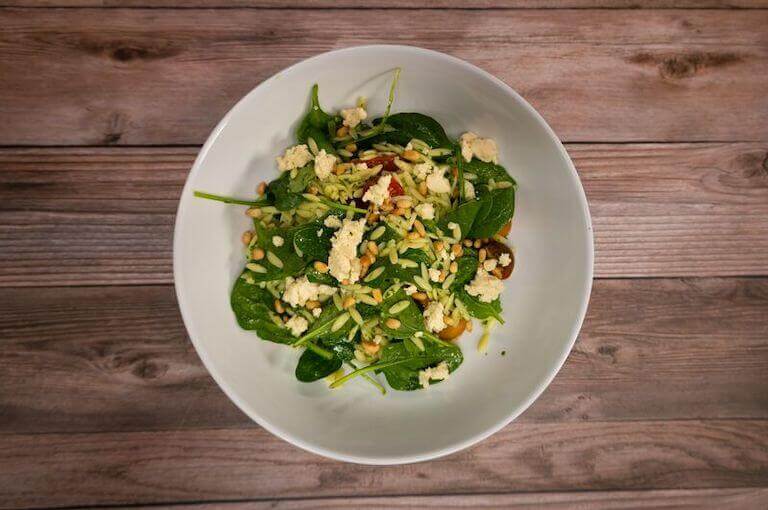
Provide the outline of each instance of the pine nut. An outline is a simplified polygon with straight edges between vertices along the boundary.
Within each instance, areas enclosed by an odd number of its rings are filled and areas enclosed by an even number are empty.
[[[417,151],[410,149],[408,150],[403,151],[402,156],[403,158],[412,162],[416,162],[420,160],[421,156]]]
[[[248,208],[245,212],[246,215],[252,218],[259,218],[263,215],[261,209],[254,207],[250,208]]]
[[[369,241],[367,247],[368,251],[373,255],[376,255],[380,252],[376,243],[372,241]]]
[[[281,300],[275,299],[274,303],[274,307],[277,312],[277,313],[281,314],[285,312],[285,310],[280,301]]]
[[[426,196],[428,192],[428,188],[426,182],[420,182],[418,186],[418,190],[421,195]]]
[[[408,232],[405,237],[406,237],[407,240],[415,240],[420,238],[421,237],[419,233],[415,231],[410,231],[412,232]]]
[[[426,231],[424,225],[418,220],[417,219],[414,223],[414,227],[420,236],[421,237],[422,237],[426,236]]]
[[[450,264],[449,269],[451,273],[456,273],[458,270],[458,265],[456,261],[454,261]]]
[[[441,269],[440,274],[438,281],[440,282],[444,282],[447,276],[447,272],[444,270],[442,270]]]
[[[347,126],[343,126],[339,128],[338,128],[336,132],[336,136],[339,137],[343,137],[347,135],[349,131],[349,129]]]
[[[422,292],[416,292],[410,296],[410,297],[416,301],[423,303],[423,302],[427,301],[428,297],[426,293]]]
[[[474,241],[474,247],[476,248],[480,248],[482,246],[482,242],[478,239]]]
[[[251,258],[254,260],[261,260],[265,257],[265,253],[263,249],[259,248],[256,248],[252,250],[251,254]]]
[[[342,305],[343,308],[349,308],[355,304],[355,299],[353,296],[349,295],[344,298]]]
[[[460,257],[463,253],[463,249],[460,244],[456,244],[452,246],[452,253],[453,253],[455,257]]]
[[[479,250],[478,254],[478,258],[479,262],[484,262],[487,256],[487,250],[484,248],[483,248]]]
[[[444,245],[443,241],[438,241],[435,241],[433,245],[435,251],[438,252],[442,251],[444,249]]]
[[[375,355],[380,349],[380,345],[372,342],[363,341],[362,344],[363,350],[369,355]]]
[[[251,231],[244,231],[241,237],[241,240],[244,245],[249,245],[253,237],[253,232]]]
[[[502,279],[503,274],[501,269],[497,267],[492,272],[493,275],[499,279]]]
[[[393,318],[387,318],[385,322],[385,326],[391,329],[397,329],[401,326],[401,322],[397,319]]]
[[[267,185],[266,184],[264,181],[260,182],[257,188],[257,193],[261,196],[265,194]]]
[[[346,150],[350,152],[355,152],[357,149],[357,145],[354,143],[350,143],[345,146],[345,150]]]
[[[328,265],[325,263],[321,261],[315,261],[314,263],[314,267],[318,272],[323,273],[327,273],[329,269]]]
[[[317,308],[321,305],[319,301],[314,300],[310,300],[305,303],[306,308],[309,310],[313,310]]]
[[[346,286],[349,285],[350,285],[350,280],[345,278],[341,282],[341,284]]]
[[[371,293],[374,299],[377,303],[381,303],[383,300],[383,296],[381,290],[377,288],[374,288]]]

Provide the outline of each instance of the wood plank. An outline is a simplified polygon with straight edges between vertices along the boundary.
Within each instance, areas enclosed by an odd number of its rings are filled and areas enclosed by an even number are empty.
[[[198,149],[194,148],[63,148],[59,149],[0,149],[0,286],[100,285],[172,283],[171,242],[174,216],[181,187]],[[596,277],[768,275],[768,143],[734,144],[572,144],[567,147],[581,175],[590,204],[596,241]]]
[[[222,115],[253,86],[290,64],[323,51],[360,44],[404,42],[444,51],[472,62],[501,78],[530,100],[565,141],[758,141],[768,139],[768,98],[763,89],[768,77],[768,11],[665,10],[635,11],[593,10],[499,10],[490,15],[482,10],[410,10],[393,24],[393,10],[283,10],[43,9],[7,9],[0,12],[0,118],[0,145],[201,144]],[[386,34],[372,33],[371,27],[387,26]],[[291,35],[275,27],[291,27]]]
[[[258,428],[88,434],[0,435],[0,451],[5,462],[0,463],[0,505],[8,508],[248,499],[370,495],[377,496],[503,492],[631,489],[726,488],[765,486],[768,482],[768,421],[648,421],[615,423],[513,424],[470,450],[431,462],[391,467],[362,466],[331,461],[299,450]]]
[[[295,8],[354,8],[359,9],[382,8],[416,8],[485,9],[513,8],[517,9],[594,8],[627,9],[676,8],[713,8],[718,9],[741,8],[766,8],[768,4],[765,0],[645,0],[641,2],[634,0],[448,0],[332,0],[301,0],[288,2],[284,0],[158,0],[154,1],[146,0],[0,0],[0,7],[104,7],[119,8],[123,7],[178,8],[235,8],[239,7],[272,8],[290,7]]]
[[[165,505],[159,507],[176,510],[302,510],[307,509],[320,510],[365,508],[370,510],[407,509],[420,508],[491,510],[496,509],[546,509],[550,510],[577,509],[587,510],[662,509],[721,510],[725,508],[755,509],[768,507],[768,488],[742,489],[660,490],[628,491],[595,491],[564,493],[534,493],[395,497],[373,498],[366,497],[254,501],[249,502]],[[148,509],[158,507],[138,507]]]
[[[0,433],[146,430],[247,426],[251,422],[230,403],[205,371],[187,339],[171,287],[151,287],[0,289],[0,386]],[[650,419],[768,418],[768,346],[768,279],[727,279],[655,280],[596,280],[590,307],[580,338],[560,374],[535,405],[520,418],[520,422],[581,422]],[[491,345],[490,353],[496,356],[501,348]]]

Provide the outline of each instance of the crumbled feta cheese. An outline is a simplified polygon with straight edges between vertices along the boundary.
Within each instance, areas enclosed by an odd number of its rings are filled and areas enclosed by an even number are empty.
[[[404,292],[409,296],[410,296],[417,292],[419,290],[413,285],[409,285],[404,288]]]
[[[441,273],[439,269],[433,268],[429,268],[428,272],[430,280],[433,282],[439,282]]]
[[[425,220],[434,220],[435,216],[434,206],[430,203],[421,203],[415,207],[415,212]]]
[[[460,137],[460,141],[462,156],[466,162],[470,162],[473,156],[486,163],[491,162],[498,163],[498,150],[495,140],[488,138],[479,138],[475,133],[467,132]]]
[[[285,289],[282,298],[283,301],[294,307],[303,306],[310,300],[317,301],[323,298],[333,295],[337,290],[336,288],[326,285],[310,282],[306,275],[298,278],[287,277]]]
[[[346,218],[343,222],[341,229],[336,232],[331,240],[331,249],[329,259],[329,266],[330,274],[340,281],[349,280],[349,284],[359,281],[361,268],[360,260],[356,257],[358,246],[361,242],[366,222],[364,218],[357,221]]]
[[[425,180],[432,171],[433,167],[431,163],[427,162],[419,163],[413,166],[413,171],[415,178],[419,181]]]
[[[316,318],[320,316],[322,312],[322,309],[319,307],[312,309],[312,315]]]
[[[486,271],[490,272],[497,268],[498,262],[496,259],[486,259],[483,263],[483,269]]]
[[[498,260],[500,266],[504,267],[508,266],[511,262],[511,258],[509,254],[507,253],[502,253]]]
[[[335,155],[325,153],[327,152],[322,148],[315,158],[314,169],[316,176],[321,180],[325,179],[331,175],[337,160]]]
[[[444,308],[443,304],[437,301],[432,301],[424,311],[423,315],[425,320],[425,324],[428,330],[434,332],[439,332],[446,328],[446,324],[444,320]]]
[[[370,186],[363,196],[361,200],[373,203],[378,206],[381,206],[384,202],[390,196],[389,192],[389,188],[392,178],[392,174],[385,174],[380,177],[376,184]]]
[[[476,196],[474,185],[470,182],[465,180],[464,183],[464,193],[465,199],[470,200],[475,198]]]
[[[364,171],[368,169],[368,165],[364,162],[360,162],[358,163],[354,163],[352,166],[352,172],[359,171]]]
[[[501,280],[483,270],[479,270],[476,274],[474,278],[469,284],[465,286],[466,291],[471,295],[477,297],[482,302],[488,303],[494,301],[500,294],[503,289],[503,284]]]
[[[293,336],[298,337],[304,332],[308,329],[308,322],[303,316],[295,315],[288,320],[285,325],[291,332]]]
[[[277,157],[277,161],[278,167],[281,171],[285,171],[303,167],[309,163],[312,159],[312,155],[306,144],[302,144],[286,149],[283,157]]]
[[[333,215],[330,215],[325,218],[324,222],[323,222],[326,227],[337,229],[342,227],[342,223],[341,219],[337,216]]]
[[[360,124],[361,121],[366,119],[368,115],[367,114],[366,110],[361,107],[354,107],[356,108],[345,109],[341,110],[341,115],[343,119],[343,125],[348,127],[353,128]]]
[[[425,389],[429,388],[430,384],[430,380],[445,380],[449,378],[449,369],[445,361],[443,361],[434,368],[427,368],[419,371],[419,384]]]
[[[282,237],[278,236],[273,236],[272,238],[272,242],[274,246],[279,247],[283,246],[284,242],[284,240]]]
[[[377,345],[382,343],[383,339],[384,338],[380,335],[375,335],[371,340],[372,343],[377,344]]]
[[[324,232],[323,229],[319,229],[317,232],[317,237],[322,237]]]
[[[445,169],[436,169],[426,177],[427,188],[434,193],[449,193],[451,190],[451,186],[449,180],[444,176]]]

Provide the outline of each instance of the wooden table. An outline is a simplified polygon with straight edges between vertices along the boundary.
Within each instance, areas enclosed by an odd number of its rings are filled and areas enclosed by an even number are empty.
[[[0,323],[0,507],[55,507],[194,504],[196,508],[514,507],[599,508],[619,507],[768,508],[768,0],[653,0],[649,9],[638,9],[634,0],[407,0],[293,0],[290,10],[273,0],[0,0]],[[329,49],[379,42],[407,43],[440,50],[470,61],[508,82],[540,111],[566,143],[588,194],[596,238],[596,278],[586,323],[565,367],[537,403],[513,424],[470,450],[437,461],[397,467],[368,467],[344,464],[305,453],[260,429],[233,406],[206,373],[187,338],[175,301],[171,270],[172,225],[181,187],[198,148],[223,113],[257,83],[295,61]]]

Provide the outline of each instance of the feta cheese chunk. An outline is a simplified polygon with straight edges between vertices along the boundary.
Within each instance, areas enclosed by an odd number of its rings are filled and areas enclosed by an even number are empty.
[[[496,259],[486,259],[483,263],[483,269],[486,271],[490,272],[497,268],[498,262]]]
[[[459,140],[460,141],[462,157],[466,162],[470,162],[473,156],[486,163],[491,162],[498,163],[498,150],[495,140],[488,138],[481,138],[472,132],[462,134]]]
[[[502,254],[501,254],[498,260],[499,266],[500,264],[503,268],[504,267],[508,266],[511,262],[511,258],[509,254],[508,253],[504,253]]]
[[[330,274],[340,281],[348,280],[350,284],[359,281],[361,268],[360,260],[356,257],[358,246],[362,240],[364,230],[366,221],[363,219],[357,221],[346,218],[343,221],[341,229],[336,232],[331,240],[331,249],[329,259],[329,266]]]
[[[306,144],[302,144],[286,149],[283,157],[277,157],[277,162],[279,170],[283,171],[287,171],[302,167],[308,164],[313,158]]]
[[[412,285],[409,285],[404,288],[404,293],[405,291],[406,295],[410,296],[417,292],[418,290],[416,286]]]
[[[284,240],[282,237],[278,236],[273,236],[272,239],[272,243],[275,247],[279,247],[283,246],[284,242]]]
[[[423,203],[418,205],[414,209],[418,216],[419,216],[426,220],[434,220],[435,216],[434,206],[430,203]]]
[[[432,282],[439,282],[441,273],[439,269],[433,268],[429,268],[428,271],[429,277]]]
[[[323,222],[326,227],[337,229],[342,227],[342,223],[341,219],[337,216],[333,215],[330,215],[325,218],[324,222]]]
[[[293,336],[298,337],[304,332],[308,329],[308,321],[303,317],[297,315],[290,318],[285,324],[285,325],[291,332]]]
[[[321,149],[315,158],[314,169],[316,176],[321,180],[328,178],[331,174],[337,161],[336,156],[326,153],[325,149]]]
[[[445,380],[449,378],[449,369],[445,361],[444,361],[433,368],[429,367],[420,371],[419,372],[419,384],[425,389],[429,388],[430,384],[430,380]]]
[[[343,125],[348,127],[353,128],[360,124],[361,121],[366,119],[368,115],[367,114],[366,110],[361,107],[354,107],[356,108],[345,109],[341,110],[341,115],[343,119]]]
[[[322,312],[322,309],[319,307],[312,309],[312,315],[316,318],[320,316]]]
[[[464,195],[465,199],[470,200],[476,198],[476,194],[474,186],[471,182],[465,180],[464,183]]]
[[[426,177],[427,188],[434,193],[449,193],[451,190],[451,186],[449,180],[444,176],[445,169],[436,169]]]
[[[361,199],[364,201],[370,202],[380,207],[389,196],[389,188],[392,178],[392,174],[385,174],[380,177],[376,184],[370,186]]]
[[[283,301],[294,307],[304,306],[308,300],[317,301],[330,296],[337,292],[336,288],[326,285],[310,282],[306,275],[298,278],[287,277],[285,289],[282,298]]]
[[[478,270],[473,280],[465,286],[466,291],[472,296],[476,297],[482,302],[488,303],[493,301],[498,298],[503,288],[503,284],[501,280],[483,270]]]
[[[425,320],[425,324],[428,330],[432,332],[439,332],[446,328],[447,326],[444,320],[444,305],[437,301],[432,301],[424,311],[423,315]]]
[[[413,166],[413,173],[416,178],[416,180],[421,181],[425,180],[432,171],[433,167],[430,162],[424,162],[422,163],[418,163]]]

